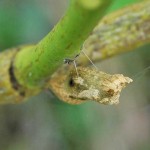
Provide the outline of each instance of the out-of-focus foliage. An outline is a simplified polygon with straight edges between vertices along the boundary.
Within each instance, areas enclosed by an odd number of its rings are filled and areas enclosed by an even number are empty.
[[[0,149],[7,150],[54,150],[101,150],[99,149],[108,150],[150,150],[150,104],[149,106],[150,100],[150,69],[143,69],[150,66],[150,45],[147,45],[136,50],[104,61],[99,64],[99,69],[111,73],[122,73],[134,79],[134,82],[122,92],[119,105],[115,106],[106,106],[91,102],[76,106],[66,104],[60,101],[54,96],[50,94],[46,91],[27,102],[19,105],[14,105],[0,106]],[[0,50],[21,44],[38,42],[48,32],[61,16],[66,7],[66,1],[58,0],[25,0],[27,1],[19,0],[0,0]],[[120,3],[125,2],[117,0]]]
[[[1,0],[0,3],[0,50],[14,46],[18,45],[25,44],[35,43],[42,39],[50,30],[54,24],[53,22],[54,20],[56,24],[56,20],[60,17],[56,16],[61,10],[59,12],[59,6],[57,5],[55,3],[54,0],[47,1],[45,0],[45,2],[41,0],[31,0],[33,1],[27,0],[26,1],[20,0],[12,0],[14,1],[8,0]],[[58,6],[58,12],[57,11],[53,9],[53,7],[52,3],[53,1],[56,7]],[[58,1],[61,5],[62,2]],[[58,17],[55,20],[55,16]],[[53,15],[53,14],[57,14],[54,16]],[[52,9],[53,11],[50,10]]]
[[[129,5],[133,4],[137,2],[140,2],[142,0],[123,0],[125,1],[121,0],[122,1],[118,0],[115,0],[112,4],[108,12],[111,12],[126,6]]]

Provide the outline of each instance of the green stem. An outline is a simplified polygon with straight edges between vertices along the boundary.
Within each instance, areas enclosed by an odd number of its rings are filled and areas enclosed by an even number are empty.
[[[17,79],[19,83],[26,87],[30,87],[31,88],[37,86],[44,86],[46,79],[48,79],[63,62],[64,58],[74,58],[76,54],[78,54],[81,46],[90,33],[96,25],[102,16],[103,16],[106,9],[112,0],[72,0],[70,6],[65,15],[49,34],[33,48],[24,49],[19,52],[16,57],[14,63],[14,72]]]

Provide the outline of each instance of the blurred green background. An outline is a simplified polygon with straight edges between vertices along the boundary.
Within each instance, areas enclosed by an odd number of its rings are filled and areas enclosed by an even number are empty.
[[[85,150],[150,150],[150,66],[150,45],[146,45],[136,50],[104,61],[99,64],[96,64],[100,70],[110,73],[121,73],[134,79],[134,82],[127,87],[121,94],[120,100],[120,104],[116,106],[107,106],[92,102],[88,102],[81,105],[69,105],[60,101],[53,95],[46,91],[35,97],[25,103],[17,105],[8,105],[0,106],[0,150]],[[64,0],[0,0],[0,50],[2,50],[24,44],[36,43],[48,33],[57,22],[64,12],[67,6],[68,1]],[[114,4],[113,9],[120,6]],[[121,6],[124,3],[120,2]],[[132,1],[126,1],[127,3]]]

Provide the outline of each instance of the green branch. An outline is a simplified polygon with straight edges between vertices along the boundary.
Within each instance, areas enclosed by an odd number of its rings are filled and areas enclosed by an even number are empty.
[[[31,71],[37,70],[35,73],[42,71],[41,67],[45,65],[49,67],[50,76],[53,72],[50,67],[57,67],[57,65],[62,64],[64,58],[73,57],[78,53],[78,49],[68,48],[67,52],[67,49],[60,49],[64,48],[65,40],[72,41],[74,45],[77,44],[77,39],[74,38],[67,29],[72,29],[73,30],[75,26],[72,23],[72,28],[69,26],[68,28],[64,26],[64,22],[60,21],[60,23],[54,28],[57,28],[46,37],[50,37],[50,43],[46,44],[45,45],[44,53],[49,54],[48,59],[44,60],[44,65],[38,63],[42,54],[42,41],[36,46],[33,45],[17,47],[13,49],[10,49],[0,53],[0,97],[0,104],[12,103],[16,103],[24,101],[28,99],[28,97],[35,95],[45,88],[50,88],[55,95],[64,101],[72,104],[76,104],[82,102],[83,96],[76,86],[74,87],[76,80],[70,76],[74,69],[72,65],[64,65],[57,70],[44,87],[38,86],[31,89],[25,87],[32,87],[36,81],[36,76],[32,79],[24,78],[28,75],[32,77]],[[101,21],[84,44],[84,49],[86,53],[94,62],[99,61],[114,55],[133,49],[150,41],[149,31],[150,9],[149,1],[143,1],[140,3],[138,3],[113,13],[103,18]],[[89,61],[85,56],[80,55],[77,61],[78,65],[87,66]],[[85,75],[88,75],[89,68],[85,68],[81,69],[78,68],[79,75],[83,80],[86,79],[86,76],[82,76],[82,72],[86,69]],[[80,31],[83,33],[81,29],[87,28],[90,23],[89,19],[86,27],[85,25],[82,26],[76,22],[73,23],[79,26],[79,30],[76,27],[75,31]],[[89,91],[83,91],[83,93],[89,94],[92,92],[96,93],[93,89],[93,85],[89,86]],[[96,6],[92,5],[92,6],[86,3],[86,7],[88,7],[89,11],[93,12]],[[99,75],[99,73],[95,71],[95,75],[91,74],[88,80],[93,82],[93,77]],[[110,90],[106,89],[106,95],[113,95],[112,87]],[[45,79],[44,75],[37,79],[38,83],[43,80],[40,79]],[[132,36],[135,35],[134,38],[127,43],[127,40]],[[56,62],[56,56],[60,58],[60,63]],[[61,35],[65,32],[66,33],[63,39],[61,39]],[[122,21],[118,24],[116,24],[117,19]],[[34,59],[38,57],[40,58],[37,62]],[[83,40],[80,39],[80,43],[78,40],[78,44],[82,43]],[[118,29],[123,32],[114,32]],[[100,95],[99,100],[104,102]],[[80,1],[84,9],[83,1]],[[62,29],[60,25],[61,22],[63,22]],[[53,38],[61,40],[53,41]],[[61,28],[61,32],[58,32],[58,29],[60,28]],[[70,34],[70,39],[66,37]],[[77,17],[72,20],[77,20],[78,16]],[[56,41],[57,42],[62,45],[57,45]],[[128,24],[128,28],[126,28],[126,24]],[[57,51],[58,56],[55,55]],[[113,42],[118,39],[119,41]],[[87,95],[85,95],[88,101]],[[60,53],[62,56],[59,57]],[[134,28],[137,26],[139,28]],[[66,29],[64,32],[63,29]],[[73,93],[76,92],[76,95]],[[138,17],[139,19],[135,19]],[[142,38],[138,39],[142,36]],[[48,40],[44,40],[48,42]],[[29,81],[33,81],[30,83]],[[86,90],[86,88],[82,90]],[[75,76],[76,78],[76,71]],[[84,99],[85,102],[85,96]]]
[[[63,62],[64,58],[73,58],[77,54],[78,54],[81,46],[100,19],[103,16],[106,9],[112,0],[72,0],[69,8],[64,16],[60,21],[54,28],[42,41],[38,43],[35,47],[21,50],[17,55],[14,62],[14,71],[16,77],[19,83],[25,87],[31,88],[36,86],[40,86],[40,87],[44,85],[46,80],[52,75]],[[92,6],[91,4],[92,1]]]

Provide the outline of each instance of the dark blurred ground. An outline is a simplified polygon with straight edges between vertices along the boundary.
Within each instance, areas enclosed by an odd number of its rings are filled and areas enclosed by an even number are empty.
[[[115,106],[106,106],[91,102],[76,106],[69,105],[59,101],[56,97],[45,92],[33,98],[29,101],[23,104],[17,105],[10,105],[0,106],[0,150],[85,150],[146,150],[150,150],[150,72],[150,68],[146,68],[150,66],[150,45],[148,45],[138,49],[138,50],[106,60],[99,64],[99,69],[111,73],[122,73],[133,78],[134,82],[131,84],[122,92],[119,105]],[[46,35],[59,19],[67,6],[67,1],[57,0],[0,0],[0,50],[2,50],[22,44],[38,42],[42,37]]]

